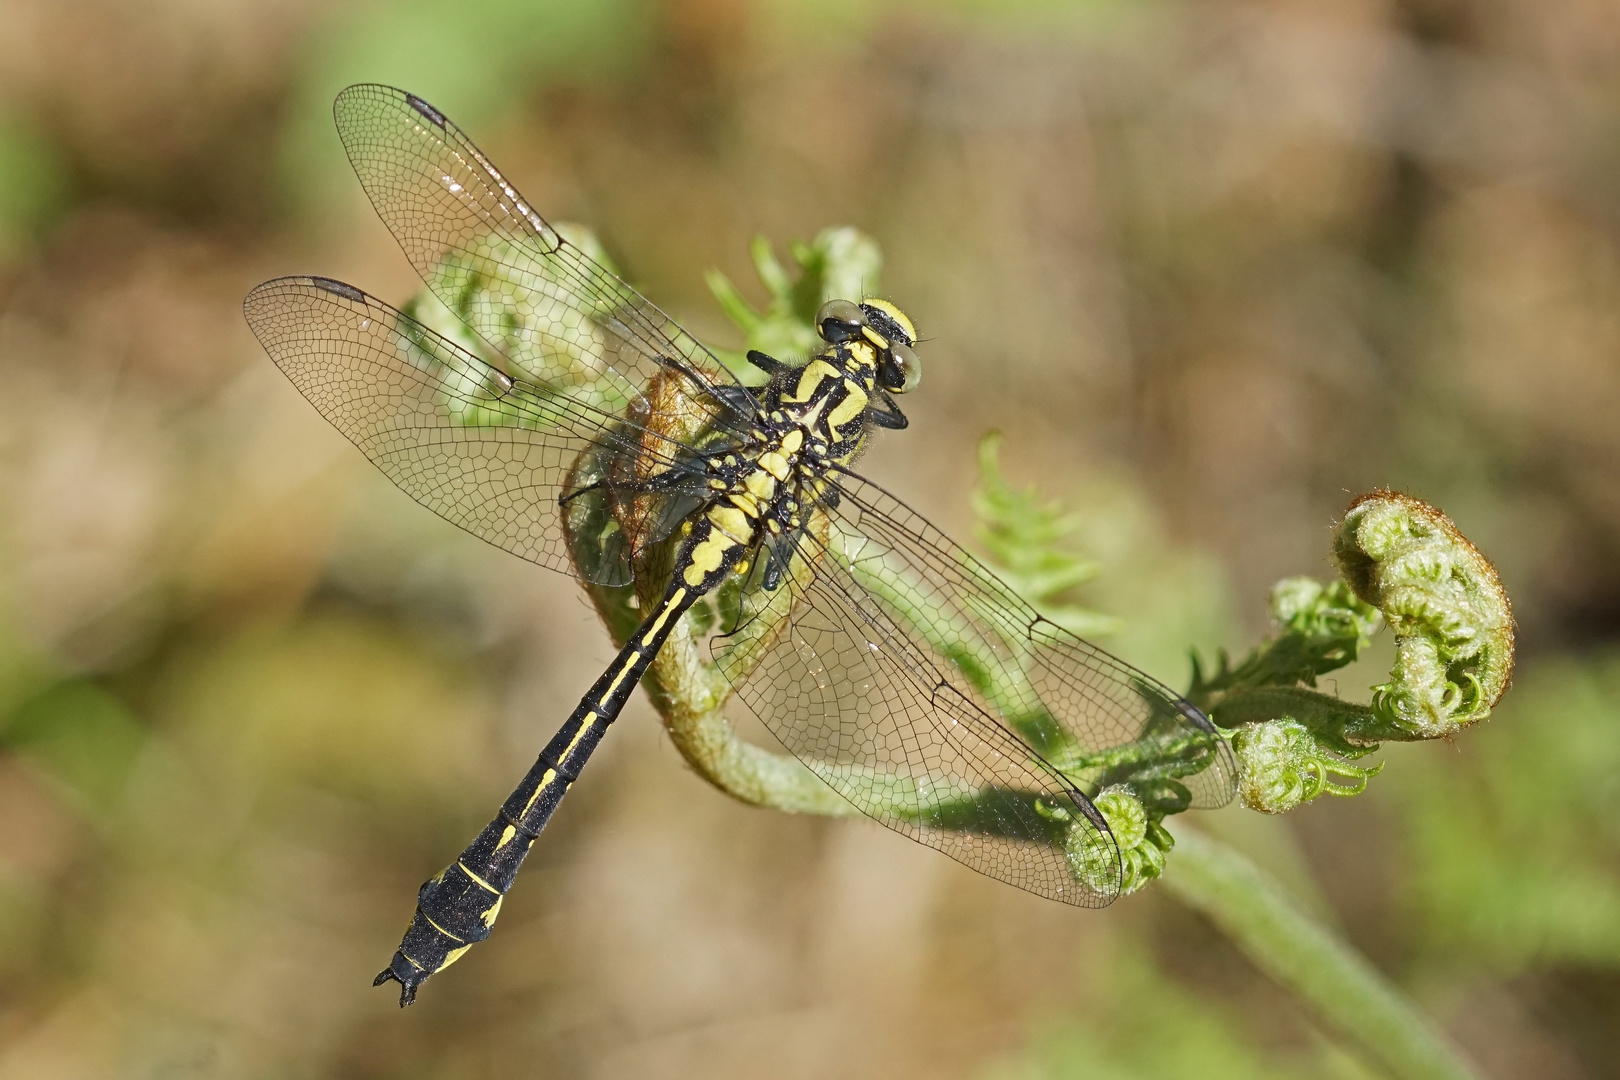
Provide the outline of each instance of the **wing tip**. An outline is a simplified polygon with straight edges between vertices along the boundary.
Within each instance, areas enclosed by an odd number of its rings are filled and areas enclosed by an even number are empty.
[[[395,105],[405,105],[440,129],[448,129],[449,121],[445,114],[423,98],[413,93],[388,84],[372,82],[359,82],[345,87],[334,97],[333,112],[341,131],[344,126],[344,118],[350,111],[350,105],[360,99],[373,98],[389,99]]]
[[[287,275],[264,281],[249,291],[244,298],[244,307],[250,309],[257,302],[273,294],[294,290],[316,289],[352,302],[370,306],[372,298],[361,289],[340,280],[317,275]]]

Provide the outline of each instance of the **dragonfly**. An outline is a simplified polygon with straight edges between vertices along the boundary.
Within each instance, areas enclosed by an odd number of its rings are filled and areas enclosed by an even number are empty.
[[[635,629],[476,839],[420,889],[409,928],[375,985],[399,982],[401,1006],[412,1004],[422,983],[487,938],[525,857],[676,626],[707,639],[709,662],[732,694],[815,775],[868,816],[999,881],[1075,906],[1103,907],[1121,893],[1120,847],[1093,798],[1112,783],[1176,809],[1224,805],[1236,789],[1232,753],[1203,713],[1162,683],[1043,618],[979,560],[853,466],[875,432],[908,427],[898,402],[922,377],[914,322],[881,297],[831,297],[814,317],[819,346],[809,357],[777,358],[755,351],[733,368],[544,218],[461,129],[417,95],[366,83],[339,93],[333,111],[343,146],[370,201],[451,320],[393,307],[345,282],[318,276],[280,277],[253,288],[243,304],[247,321],[269,356],[306,399],[406,494],[459,527],[528,561],[608,589],[656,582]]]

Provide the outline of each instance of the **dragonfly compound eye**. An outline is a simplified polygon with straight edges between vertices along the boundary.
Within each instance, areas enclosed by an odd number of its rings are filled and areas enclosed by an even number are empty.
[[[912,348],[896,342],[890,346],[879,366],[879,383],[887,391],[898,394],[908,393],[916,389],[921,379],[921,360]]]
[[[860,335],[860,328],[868,322],[859,305],[847,300],[833,299],[823,304],[816,315],[815,324],[819,335],[830,344],[837,344]]]

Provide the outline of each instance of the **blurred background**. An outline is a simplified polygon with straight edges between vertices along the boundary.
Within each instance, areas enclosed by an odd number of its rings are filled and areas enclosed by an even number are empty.
[[[240,297],[261,278],[304,271],[344,278],[399,304],[419,286],[348,171],[328,108],[345,83],[384,80],[420,93],[465,126],[546,215],[591,224],[633,281],[717,344],[737,344],[702,284],[711,266],[749,288],[748,238],[807,239],[826,225],[855,224],[884,245],[882,293],[905,306],[929,340],[910,431],[882,439],[863,467],[965,539],[978,436],[1001,427],[1005,472],[1078,510],[1077,546],[1103,565],[1079,599],[1124,621],[1108,645],[1174,684],[1186,681],[1189,649],[1244,648],[1265,631],[1265,590],[1285,574],[1328,575],[1328,527],[1355,492],[1390,485],[1435,501],[1499,564],[1521,622],[1519,683],[1492,720],[1454,743],[1395,747],[1369,794],[1270,819],[1231,808],[1196,821],[1250,852],[1409,991],[1493,1078],[1620,1076],[1620,95],[1620,8],[1607,0],[1419,0],[862,3],[851,0],[4,1],[0,29],[0,1078],[990,1077],[1355,1076],[1355,1069],[1214,930],[1152,888],[1103,912],[1076,912],[983,879],[874,825],[795,818],[732,804],[687,771],[639,696],[531,859],[492,941],[431,983],[411,1011],[368,983],[393,951],[419,882],[473,835],[612,652],[577,586],[465,537],[391,488],[277,374],[242,323]],[[1330,687],[1364,698],[1388,652],[1341,673]]]

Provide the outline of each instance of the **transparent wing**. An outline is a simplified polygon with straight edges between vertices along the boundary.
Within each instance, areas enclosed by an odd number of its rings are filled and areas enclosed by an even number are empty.
[[[272,360],[318,411],[412,498],[472,534],[542,566],[614,585],[629,581],[628,552],[605,498],[559,499],[574,493],[609,488],[646,469],[675,471],[662,499],[682,497],[680,474],[693,470],[691,454],[606,410],[592,383],[551,385],[514,378],[393,308],[351,286],[325,278],[291,277],[268,281],[251,291],[243,304],[247,321]],[[571,562],[561,529],[563,512],[576,533],[594,529],[604,534],[600,563],[580,569]],[[575,459],[595,461],[596,466],[580,472]],[[606,451],[579,458],[588,445]]]
[[[558,387],[588,383],[602,396],[645,409],[644,390],[660,373],[677,372],[696,392],[738,384],[709,351],[647,299],[563,237],[534,210],[461,129],[421,99],[391,87],[363,83],[341,91],[333,105],[336,125],[353,167],[376,210],[434,294],[490,347],[531,379]],[[719,397],[718,406],[738,414],[752,408],[751,399],[734,394]]]
[[[818,542],[805,538],[790,572],[774,592],[759,587],[757,577],[744,592],[737,630],[713,640],[716,663],[736,687],[737,697],[810,769],[868,816],[993,878],[1050,898],[1081,906],[1104,906],[1120,893],[1121,863],[1117,846],[1090,800],[957,685],[920,640]]]
[[[792,568],[773,593],[752,580],[739,599],[735,631],[714,641],[715,662],[735,685],[737,697],[804,763],[866,814],[990,876],[1045,896],[1091,907],[1111,901],[1119,891],[1118,851],[1087,796],[1120,783],[1166,811],[1224,805],[1235,793],[1237,769],[1229,747],[1197,709],[1156,680],[1043,619],[975,558],[890,494],[853,474],[839,472],[836,485],[821,495],[820,525],[799,536]]]
[[[890,493],[853,473],[839,469],[828,545],[834,563],[847,567],[850,575],[946,674],[953,684],[1000,720],[1051,765],[1088,791],[1126,782],[1144,794],[1202,808],[1225,806],[1237,792],[1238,769],[1230,747],[1201,711],[1159,681],[1045,619],[977,559]]]

